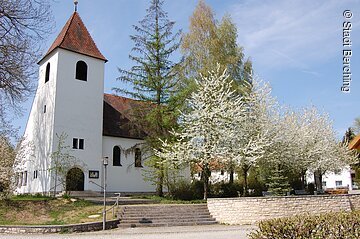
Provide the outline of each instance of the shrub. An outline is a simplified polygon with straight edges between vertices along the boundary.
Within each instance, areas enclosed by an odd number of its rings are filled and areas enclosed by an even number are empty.
[[[222,198],[227,197],[237,197],[242,194],[243,188],[240,184],[236,182],[232,183],[228,183],[220,182],[221,183],[216,183],[211,185],[210,190],[211,194],[209,195],[212,197],[218,197]]]
[[[196,200],[199,199],[203,199],[204,195],[204,184],[202,180],[198,181],[199,180],[194,180],[191,185],[194,195],[193,194],[194,198],[192,199]]]
[[[199,198],[199,196],[196,189],[196,183],[192,183],[188,181],[184,180],[180,180],[170,188],[172,188],[172,189],[170,193],[170,197],[173,199],[178,200],[191,200],[200,199],[202,198],[202,194]]]
[[[360,211],[353,212],[342,212],[330,213],[313,216],[306,216],[302,215],[288,218],[282,218],[263,221],[259,223],[259,228],[257,231],[250,233],[249,238],[252,239],[278,239],[282,238],[305,239],[338,239],[342,238],[351,239],[356,239],[360,238]]]

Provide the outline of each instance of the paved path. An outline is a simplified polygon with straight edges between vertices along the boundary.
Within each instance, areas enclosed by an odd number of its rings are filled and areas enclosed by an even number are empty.
[[[104,232],[91,232],[87,233],[65,234],[28,235],[8,235],[0,234],[0,239],[53,239],[57,238],[64,239],[94,239],[92,238],[101,239],[151,239],[187,239],[191,238],[202,239],[247,239],[247,234],[256,228],[253,226],[237,226],[215,225],[209,226],[194,226],[172,227],[144,228],[115,229]]]

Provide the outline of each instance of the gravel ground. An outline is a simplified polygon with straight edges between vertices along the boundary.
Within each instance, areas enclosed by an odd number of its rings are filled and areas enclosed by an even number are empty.
[[[195,226],[173,227],[136,228],[120,229],[121,228],[102,232],[77,233],[73,234],[52,234],[40,235],[36,234],[30,235],[29,234],[11,235],[0,234],[0,239],[52,239],[56,238],[67,239],[90,239],[94,238],[99,239],[103,238],[106,239],[167,239],[187,239],[191,238],[202,239],[248,239],[247,234],[257,228],[254,226],[238,226],[216,225],[210,225],[208,226]]]

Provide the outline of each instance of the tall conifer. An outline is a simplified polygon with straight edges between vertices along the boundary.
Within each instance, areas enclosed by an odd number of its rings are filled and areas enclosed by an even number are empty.
[[[172,33],[175,22],[169,20],[167,14],[163,9],[164,0],[151,0],[146,16],[138,24],[133,26],[136,34],[129,36],[134,44],[132,51],[129,57],[135,64],[129,70],[119,69],[120,75],[117,80],[133,85],[131,90],[122,87],[114,88],[116,92],[125,94],[135,99],[147,102],[147,104],[141,104],[141,109],[134,109],[133,114],[135,123],[141,127],[147,134],[146,140],[147,146],[147,154],[151,156],[153,170],[155,175],[158,195],[162,196],[163,192],[164,174],[163,165],[158,158],[154,156],[152,150],[158,147],[158,138],[167,138],[169,129],[173,127],[176,121],[172,114],[173,110],[169,104],[171,97],[174,92],[177,76],[177,71],[175,71],[177,64],[171,60],[172,55],[178,48],[180,44],[180,37],[181,31],[177,31],[174,35],[173,31]],[[144,116],[144,107],[149,106]]]

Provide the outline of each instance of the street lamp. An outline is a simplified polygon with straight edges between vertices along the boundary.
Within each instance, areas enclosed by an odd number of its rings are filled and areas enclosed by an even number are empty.
[[[103,193],[103,230],[106,230],[106,186],[107,174],[107,170],[106,168],[108,164],[108,157],[103,157],[103,161],[102,161],[104,169],[103,180],[104,178]]]

